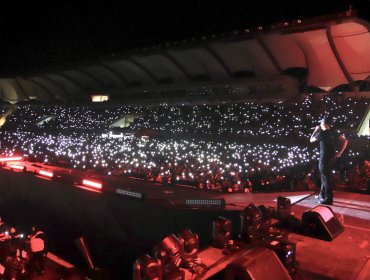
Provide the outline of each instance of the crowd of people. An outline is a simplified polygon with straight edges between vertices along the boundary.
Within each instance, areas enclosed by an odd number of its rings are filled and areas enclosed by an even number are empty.
[[[20,233],[17,230],[14,226],[9,226],[0,218],[0,279],[9,280],[17,279],[21,280],[32,279],[35,275],[36,271],[40,275],[45,274],[45,261],[44,259],[47,253],[47,242],[45,233],[37,226],[32,226],[30,234]]]
[[[308,143],[311,129],[323,115],[330,114],[335,120],[335,127],[344,130],[348,137],[353,137],[356,144],[349,148],[343,161],[337,166],[341,171],[368,157],[369,145],[369,137],[358,137],[354,132],[366,111],[369,103],[368,99],[347,98],[343,95],[333,95],[320,99],[313,96],[308,96],[300,101],[276,104],[261,104],[254,102],[232,104],[173,106],[166,104],[148,107],[138,106],[123,106],[110,108],[81,106],[77,107],[56,106],[44,107],[20,106],[17,111],[8,117],[6,124],[0,131],[2,153],[9,155],[20,153],[30,160],[49,162],[60,160],[70,163],[71,167],[86,170],[91,170],[112,175],[136,177],[163,184],[179,184],[190,185],[201,189],[235,191],[257,191],[274,186],[283,189],[303,189],[312,188],[314,179],[308,178],[314,174],[319,151],[317,147]],[[102,133],[107,131],[112,123],[128,114],[141,114],[127,130],[122,130],[121,137],[104,137]],[[143,130],[157,131],[156,137],[124,137],[126,131],[137,132]],[[53,115],[53,119],[36,126],[37,122]]]

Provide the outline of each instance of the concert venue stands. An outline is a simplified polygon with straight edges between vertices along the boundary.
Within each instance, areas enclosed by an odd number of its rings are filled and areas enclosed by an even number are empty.
[[[284,242],[293,242],[296,247],[294,268],[281,259],[275,261],[289,277],[304,279],[365,279],[369,274],[369,202],[370,138],[369,134],[370,58],[369,24],[352,11],[324,18],[280,23],[274,26],[245,30],[226,38],[214,38],[196,45],[188,44],[126,55],[104,63],[91,62],[87,67],[60,69],[39,75],[0,79],[1,98],[5,103],[1,107],[0,151],[1,159],[1,213],[14,223],[21,224],[27,220],[41,224],[50,236],[51,251],[75,264],[87,274],[113,279],[128,279],[142,273],[134,261],[144,254],[160,259],[157,246],[167,246],[162,238],[189,229],[199,235],[200,245],[199,253],[205,266],[192,270],[186,265],[163,271],[164,279],[181,279],[169,277],[171,273],[183,273],[186,280],[195,277],[220,279],[229,273],[236,273],[232,266],[224,268],[237,257],[253,255],[258,246],[251,240],[239,236],[241,214],[248,213],[250,205],[265,205],[258,210],[270,224],[267,236],[273,232],[284,235]],[[336,190],[333,207],[328,210],[316,210],[320,218],[337,220],[345,232],[333,236],[331,242],[306,236],[304,219],[317,204],[313,197],[320,183],[317,169],[318,147],[309,143],[310,134],[323,116],[328,114],[334,118],[334,127],[344,133],[350,143],[343,157],[336,162],[333,177]],[[212,224],[221,216],[231,221],[234,246],[224,243],[227,253],[213,245]],[[290,198],[293,211],[283,216],[275,206],[278,195]],[[315,260],[315,254],[336,263],[331,269]],[[91,95],[107,96],[110,100],[100,103],[90,103]],[[81,246],[81,236],[90,245],[91,257]],[[324,246],[331,246],[327,257]],[[252,264],[248,273],[254,274]],[[141,259],[141,270],[146,265]]]

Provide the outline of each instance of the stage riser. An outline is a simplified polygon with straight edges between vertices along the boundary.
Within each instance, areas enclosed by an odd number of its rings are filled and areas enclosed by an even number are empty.
[[[237,212],[218,210],[201,210],[183,209],[171,206],[167,203],[157,204],[152,202],[130,199],[114,194],[101,194],[85,190],[54,180],[50,181],[39,178],[30,174],[12,172],[0,168],[0,198],[2,215],[12,220],[17,219],[28,219],[26,223],[36,223],[49,228],[53,231],[53,226],[65,223],[66,234],[78,238],[78,234],[87,235],[87,240],[93,239],[98,235],[117,243],[127,244],[134,255],[149,251],[165,236],[172,233],[176,234],[185,228],[189,228],[194,232],[199,234],[201,244],[205,245],[210,244],[212,235],[212,222],[216,217],[221,216],[234,220],[235,229],[239,225],[238,221],[239,217]],[[13,211],[13,206],[21,203],[24,205]],[[94,252],[94,244],[89,245]]]

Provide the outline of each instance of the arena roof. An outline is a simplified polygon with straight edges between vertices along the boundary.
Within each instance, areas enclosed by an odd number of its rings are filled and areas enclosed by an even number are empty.
[[[201,84],[205,82],[229,83],[242,78],[275,76],[287,74],[294,76],[307,86],[306,88],[315,87],[329,92],[341,87],[357,91],[363,83],[369,82],[370,72],[370,44],[369,23],[351,14],[347,14],[335,19],[315,21],[304,20],[282,23],[278,26],[258,27],[254,30],[245,30],[227,38],[206,38],[201,42],[194,43],[190,42],[182,45],[171,45],[165,48],[134,52],[120,57],[95,61],[84,65],[57,69],[53,71],[26,76],[0,79],[0,97],[3,101],[14,103],[35,99],[43,101],[58,100],[67,100],[84,97],[99,92],[106,94],[123,94],[136,88],[149,89],[165,85],[169,86]]]

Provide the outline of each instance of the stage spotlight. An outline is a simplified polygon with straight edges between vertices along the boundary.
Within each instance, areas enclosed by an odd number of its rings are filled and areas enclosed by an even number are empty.
[[[183,253],[183,258],[186,259],[192,258],[196,258],[199,252],[199,239],[198,235],[193,233],[190,229],[184,229],[179,235],[179,239],[183,245],[184,250]]]
[[[162,280],[162,272],[161,263],[159,259],[154,259],[150,256],[148,254],[144,254],[135,261],[133,268],[133,279],[136,280]]]
[[[278,196],[280,197],[277,197],[277,213],[278,217],[283,218],[289,216],[291,213],[291,200],[288,198],[282,196]]]
[[[224,249],[231,238],[232,225],[232,221],[228,219],[222,217],[218,217],[217,219],[213,221],[213,229],[212,236],[213,244],[212,244],[214,247]]]
[[[192,274],[199,275],[203,274],[207,267],[202,262],[200,258],[198,258],[199,248],[199,238],[197,234],[192,233],[190,229],[184,229],[179,235],[179,239],[184,246],[184,250],[182,256],[182,262],[181,266],[189,270]]]
[[[252,242],[253,243],[256,241],[260,240],[263,235],[263,218],[261,210],[256,206],[254,204],[250,204],[240,213],[241,223],[240,238],[246,241]]]
[[[183,245],[179,239],[173,234],[171,234],[163,239],[156,247],[154,250],[154,256],[160,260],[162,264],[162,268],[163,276],[166,279],[180,280],[184,279],[184,271],[181,271],[179,268],[181,264],[181,259],[184,249]]]

